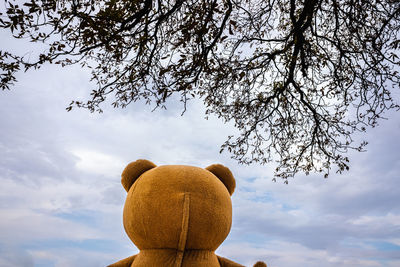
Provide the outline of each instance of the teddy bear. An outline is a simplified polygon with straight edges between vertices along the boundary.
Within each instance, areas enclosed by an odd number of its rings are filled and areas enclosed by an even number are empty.
[[[230,170],[223,165],[215,164],[205,168],[181,165],[173,165],[157,166],[150,161],[141,159],[127,165],[122,174],[121,182],[128,194],[126,200],[123,212],[123,222],[126,233],[140,251],[139,253],[110,265],[108,267],[193,267],[197,266],[212,267],[235,267],[244,266],[227,259],[216,255],[215,251],[225,239],[230,231],[232,220],[232,210],[231,197],[235,188],[235,180]],[[253,266],[266,267],[265,263],[258,262]]]

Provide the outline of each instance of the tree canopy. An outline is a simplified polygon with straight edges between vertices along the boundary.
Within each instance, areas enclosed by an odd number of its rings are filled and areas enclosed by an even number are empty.
[[[165,107],[166,100],[175,95],[179,95],[184,112],[188,100],[199,97],[206,106],[206,116],[213,113],[225,121],[233,121],[241,133],[237,136],[230,136],[220,150],[227,150],[241,163],[267,163],[277,159],[275,177],[288,178],[299,172],[322,172],[326,178],[333,167],[340,172],[349,168],[348,149],[362,150],[367,143],[354,141],[354,133],[376,126],[383,113],[390,109],[400,109],[392,95],[400,86],[399,67],[400,4],[398,0],[124,0],[4,0],[0,18],[0,27],[9,30],[14,37],[47,44],[47,49],[38,55],[36,61],[9,51],[0,50],[0,88],[8,90],[16,80],[16,71],[38,68],[47,63],[66,65],[78,64],[90,69],[96,85],[87,101],[72,101],[67,111],[76,106],[99,112],[107,97],[112,99],[113,107],[124,107],[140,99],[157,107]]]

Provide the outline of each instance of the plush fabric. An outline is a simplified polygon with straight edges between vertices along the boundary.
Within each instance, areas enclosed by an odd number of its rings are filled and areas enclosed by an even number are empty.
[[[260,261],[256,262],[256,265],[255,263],[253,267],[266,267],[268,266],[264,263],[265,262]]]
[[[218,266],[237,267],[241,265],[227,259],[217,256],[214,252],[225,239],[230,231],[232,219],[231,195],[235,188],[235,180],[230,170],[222,165],[216,164],[210,166],[205,169],[191,166],[176,165],[158,166],[147,160],[139,160],[129,164],[122,173],[122,184],[128,193],[124,208],[123,220],[125,230],[131,240],[141,250],[138,254],[110,265],[114,267],[128,266],[133,267],[169,266],[180,267],[198,266],[211,267]]]

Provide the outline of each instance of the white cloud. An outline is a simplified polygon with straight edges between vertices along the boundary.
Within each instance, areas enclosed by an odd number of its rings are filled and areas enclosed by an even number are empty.
[[[381,216],[362,216],[352,220],[350,220],[350,223],[360,226],[371,226],[380,227],[395,226],[400,227],[400,215],[389,213],[388,214]]]
[[[32,255],[25,251],[14,247],[9,246],[7,247],[1,247],[0,252],[0,266],[5,267],[33,267],[34,265],[34,260],[32,256]]]
[[[29,252],[33,257],[39,261],[45,261],[52,262],[54,267],[68,267],[75,266],[96,267],[105,266],[112,263],[114,255],[104,252],[89,251],[78,249],[69,248],[67,249],[58,249],[36,250],[30,250]]]
[[[2,230],[0,233],[0,239],[2,243],[17,245],[22,242],[29,242],[50,239],[52,238],[57,239],[69,239],[82,240],[90,238],[99,238],[103,236],[101,232],[88,226],[76,223],[39,212],[35,212],[27,209],[15,209],[9,210],[5,209],[1,209],[2,219],[0,223],[0,227]]]
[[[70,152],[80,160],[75,164],[78,170],[99,175],[104,175],[113,177],[117,173],[121,172],[125,164],[122,160],[114,156],[95,151],[81,149],[72,149]]]
[[[382,266],[382,265],[373,260],[361,259],[347,257],[321,249],[311,249],[296,243],[277,241],[269,241],[271,242],[266,242],[260,246],[255,246],[248,243],[231,243],[218,250],[221,255],[233,259],[247,266],[251,266],[256,262],[260,260],[265,262],[270,267],[295,267],[299,266],[316,267],[325,266],[323,267],[346,266],[358,267],[371,266]]]

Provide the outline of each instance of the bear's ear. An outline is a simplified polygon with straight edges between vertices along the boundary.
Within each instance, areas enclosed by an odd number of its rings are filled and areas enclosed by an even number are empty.
[[[256,262],[256,265],[255,263],[253,267],[266,267],[268,266],[264,263],[265,262],[260,261]]]
[[[211,165],[206,168],[205,169],[209,171],[219,178],[228,190],[229,194],[232,195],[235,189],[236,184],[232,172],[226,167],[220,164],[215,164]]]
[[[148,160],[140,159],[130,163],[127,165],[122,173],[121,178],[122,176],[121,182],[125,190],[128,192],[130,188],[133,184],[140,176],[140,175],[149,170],[156,167],[156,165]]]

